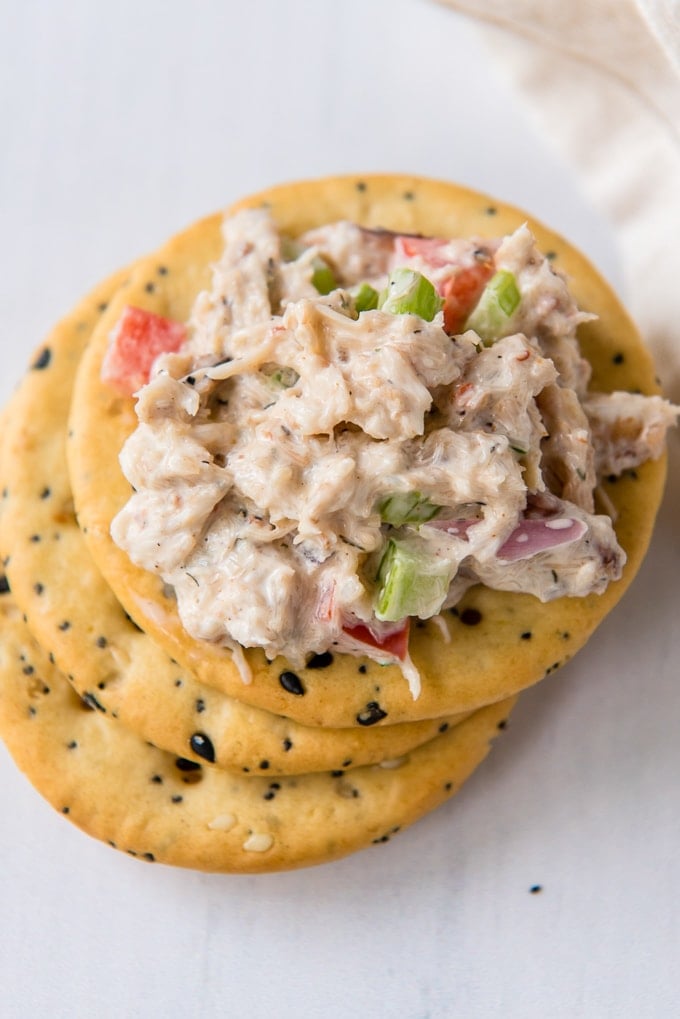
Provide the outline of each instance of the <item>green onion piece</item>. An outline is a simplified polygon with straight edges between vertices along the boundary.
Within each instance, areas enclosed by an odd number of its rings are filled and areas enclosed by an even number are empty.
[[[332,270],[326,261],[319,256],[315,256],[312,262],[312,273],[311,282],[320,295],[326,295],[330,293],[339,286]]]
[[[375,611],[377,618],[383,621],[397,622],[408,616],[430,617],[438,612],[446,597],[451,579],[451,565],[445,560],[438,559],[410,544],[389,540],[378,571],[379,586]]]
[[[511,450],[520,456],[526,455],[529,451],[519,444],[517,440],[511,439],[510,438],[509,443]]]
[[[478,303],[465,324],[465,328],[474,330],[486,343],[490,343],[504,335],[509,320],[519,305],[521,297],[514,274],[506,270],[500,270],[491,279],[484,289]]]
[[[267,363],[262,366],[261,371],[266,377],[268,382],[277,388],[290,388],[295,385],[299,378],[299,375],[294,368],[288,366],[271,363]]]
[[[280,250],[282,260],[289,263],[298,259],[306,249],[300,242],[289,237],[281,237]]]
[[[379,296],[378,291],[373,288],[370,284],[363,282],[357,290],[352,293],[355,309],[357,313],[377,309]]]
[[[437,293],[433,285],[428,279],[418,272],[407,268],[401,268],[393,271],[389,276],[387,286],[380,295],[378,305],[382,310],[394,314],[414,314],[426,321],[431,321],[442,308],[443,302]]]
[[[382,521],[396,527],[406,524],[427,522],[437,515],[441,507],[433,503],[426,497],[415,491],[403,493],[395,493],[386,497],[378,506]]]

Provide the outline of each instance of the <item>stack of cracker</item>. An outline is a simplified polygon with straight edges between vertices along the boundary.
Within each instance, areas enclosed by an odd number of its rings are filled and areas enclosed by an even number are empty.
[[[245,683],[229,649],[193,640],[179,622],[172,594],[156,576],[136,568],[110,538],[110,523],[131,493],[118,464],[119,449],[136,424],[133,403],[101,381],[101,367],[112,330],[125,306],[139,307],[179,321],[187,320],[195,295],[208,284],[211,264],[220,256],[220,216],[196,224],[154,253],[101,284],[59,323],[36,352],[3,418],[1,548],[0,732],[18,765],[48,802],[86,832],[139,859],[213,871],[240,872],[274,871],[329,861],[372,844],[381,843],[450,797],[481,762],[506,721],[517,693],[560,667],[578,650],[630,583],[646,550],[663,487],[664,463],[656,460],[611,482],[606,493],[617,514],[616,532],[629,558],[623,577],[602,595],[541,604],[530,596],[472,588],[455,610],[412,629],[410,653],[422,679],[422,693],[414,699],[399,668],[328,651],[294,671],[282,657],[270,662],[258,651],[245,651],[253,679]],[[268,204],[281,228],[292,235],[337,219],[439,236],[499,236],[527,220],[526,214],[462,188],[407,177],[333,179],[276,188],[241,205]],[[599,317],[580,334],[597,388],[657,391],[651,362],[620,304],[585,259],[559,237],[531,221],[538,242],[569,277],[579,304]]]

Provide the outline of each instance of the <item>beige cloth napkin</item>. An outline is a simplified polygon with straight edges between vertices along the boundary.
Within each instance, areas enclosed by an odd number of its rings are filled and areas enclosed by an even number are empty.
[[[680,392],[680,0],[511,0],[442,0],[451,7],[482,20],[492,53],[522,95],[544,138],[552,142],[576,170],[591,201],[609,218],[619,242],[628,283],[625,299],[655,354],[664,386],[677,402]]]

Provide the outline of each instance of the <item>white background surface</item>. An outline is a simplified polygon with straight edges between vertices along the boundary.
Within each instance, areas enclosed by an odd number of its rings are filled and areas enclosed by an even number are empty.
[[[142,865],[83,836],[41,802],[0,747],[0,1013],[3,1017],[368,1017],[665,1017],[680,1014],[680,991],[674,969],[680,956],[680,762],[678,481],[674,481],[662,510],[653,549],[633,589],[576,661],[524,697],[491,757],[455,799],[389,844],[318,869],[273,876],[219,877]],[[1,396],[6,398],[43,333],[92,284],[192,220],[250,191],[279,181],[334,172],[405,171],[458,180],[524,206],[580,244],[615,284],[621,280],[612,234],[579,194],[577,183],[533,132],[468,21],[422,0],[306,4],[298,0],[91,3],[0,0],[0,292]],[[678,441],[671,461],[678,478]]]

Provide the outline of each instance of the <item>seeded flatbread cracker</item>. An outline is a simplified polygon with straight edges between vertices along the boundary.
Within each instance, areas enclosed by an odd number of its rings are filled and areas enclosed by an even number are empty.
[[[331,729],[321,731],[249,706],[195,680],[132,623],[94,565],[75,518],[65,461],[66,421],[76,367],[93,326],[115,293],[125,294],[130,272],[124,271],[99,286],[59,323],[33,357],[30,367],[4,415],[5,486],[0,525],[0,542],[13,595],[35,636],[69,678],[76,691],[101,713],[108,713],[158,747],[196,761],[210,761],[223,768],[247,773],[288,774],[321,770],[346,769],[400,756],[459,721],[452,717],[387,727]],[[330,659],[319,656],[315,665],[322,669]]]
[[[345,726],[423,719],[476,708],[527,687],[563,664],[579,649],[631,582],[647,548],[664,483],[665,460],[650,462],[604,486],[618,515],[615,531],[629,559],[621,580],[610,585],[604,594],[541,603],[531,596],[473,588],[444,620],[444,631],[431,620],[411,632],[410,653],[422,679],[422,693],[414,700],[400,670],[347,656],[335,656],[332,667],[320,673],[300,670],[294,675],[282,657],[269,664],[261,651],[247,651],[253,681],[245,685],[227,650],[194,640],[182,629],[173,602],[157,578],[133,566],[108,536],[111,522],[131,492],[116,463],[121,446],[136,424],[132,401],[114,394],[99,378],[109,335],[126,303],[184,322],[198,291],[209,283],[209,264],[221,254],[220,219],[214,216],[178,236],[137,271],[126,300],[114,301],[97,330],[81,367],[71,414],[70,470],[79,516],[97,563],[132,618],[203,681],[242,700],[307,724]],[[645,393],[657,392],[652,363],[631,321],[604,280],[578,251],[525,213],[465,188],[411,177],[348,177],[309,182],[276,188],[250,198],[240,205],[268,205],[281,229],[294,235],[321,224],[345,218],[367,226],[438,236],[501,236],[528,221],[540,247],[569,278],[578,305],[600,317],[580,327],[581,346],[593,367],[593,389],[637,389]]]
[[[282,870],[330,861],[369,845],[388,841],[395,833],[452,796],[485,756],[511,708],[510,702],[487,708],[388,767],[366,766],[345,774],[319,773],[313,775],[248,778],[201,766],[158,750],[86,705],[36,644],[7,592],[0,596],[0,732],[16,762],[43,797],[72,822],[95,837],[140,859],[211,871],[256,872]]]

